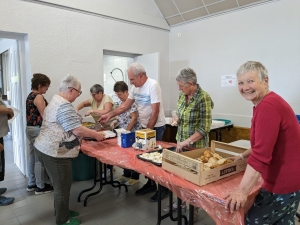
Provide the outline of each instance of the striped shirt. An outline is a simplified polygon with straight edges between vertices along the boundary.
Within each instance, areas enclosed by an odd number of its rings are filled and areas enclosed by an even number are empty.
[[[45,154],[53,157],[62,158],[72,158],[77,157],[80,149],[80,138],[76,136],[71,131],[76,128],[81,126],[81,118],[76,112],[72,104],[68,101],[62,97],[58,95],[54,95],[49,104],[46,108],[44,112],[44,116],[42,125],[40,133],[35,142],[34,145],[37,149]]]
[[[179,121],[178,129],[176,139],[179,143],[187,139],[197,131],[197,132],[201,133],[203,137],[199,140],[188,147],[197,148],[201,148],[205,147],[209,145],[209,135],[212,119],[212,111],[214,104],[211,98],[208,93],[201,89],[201,87],[197,84],[198,88],[197,90],[190,100],[190,101],[187,105],[186,102],[187,96],[180,92],[179,99],[177,105],[177,114]]]

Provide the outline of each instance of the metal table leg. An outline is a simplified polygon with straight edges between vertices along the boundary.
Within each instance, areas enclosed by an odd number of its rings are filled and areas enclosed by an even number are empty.
[[[81,197],[83,193],[90,191],[94,189],[98,181],[99,182],[98,178],[97,180],[97,173],[98,175],[97,170],[97,162],[96,158],[94,158],[95,162],[95,171],[94,182],[92,187],[84,190],[80,192],[78,198],[78,202],[82,201],[81,200]]]
[[[192,225],[194,224],[193,220],[194,222],[194,206],[189,204],[189,223],[187,224]]]
[[[89,197],[96,195],[100,193],[104,185],[110,184],[115,188],[117,188],[118,186],[119,190],[122,186],[125,187],[125,191],[128,192],[128,188],[127,185],[123,184],[122,184],[118,181],[113,181],[113,169],[114,168],[110,167],[110,179],[111,180],[107,181],[107,177],[106,172],[104,173],[104,177],[102,179],[102,172],[103,174],[102,168],[102,162],[97,160],[99,164],[100,170],[99,179],[97,179],[98,171],[97,167],[97,163],[95,163],[95,172],[94,183],[92,187],[85,190],[81,191],[78,197],[78,202],[80,202],[81,195],[86,192],[93,190],[98,182],[99,182],[99,189],[95,192],[89,194],[85,197],[84,202],[84,207],[86,207],[87,203],[87,199],[88,201]],[[104,172],[107,168],[107,165],[103,163],[104,167]]]
[[[170,190],[169,193],[169,212],[163,215],[161,215],[161,189],[162,189],[160,184],[158,184],[158,211],[157,215],[158,215],[157,221],[157,225],[160,225],[162,220],[169,217],[172,221],[177,221],[177,224],[182,224],[181,219],[183,218],[185,222],[185,225],[188,225],[187,218],[185,215],[182,215],[181,207],[182,203],[181,199],[177,198],[177,213],[178,213],[176,218],[173,217],[173,194]],[[178,218],[182,218],[180,219],[178,221]]]
[[[184,215],[182,215],[182,201],[181,199],[177,197],[177,209],[178,213],[177,214],[177,218],[181,218],[177,220],[177,224],[180,225],[182,224],[182,217],[184,220],[184,224],[187,225],[188,223],[187,217]]]

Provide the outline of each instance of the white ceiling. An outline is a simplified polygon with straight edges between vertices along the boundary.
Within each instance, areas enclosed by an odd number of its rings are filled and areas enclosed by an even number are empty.
[[[196,20],[202,19],[220,14],[231,11],[240,9],[259,4],[269,2],[276,1],[278,0],[154,0],[162,14],[170,26],[173,26]]]

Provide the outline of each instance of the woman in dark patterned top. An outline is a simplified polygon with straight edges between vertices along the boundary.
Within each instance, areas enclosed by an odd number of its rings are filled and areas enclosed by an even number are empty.
[[[35,194],[42,194],[52,192],[53,188],[50,184],[45,184],[44,182],[45,177],[49,177],[45,173],[44,166],[35,156],[33,149],[33,145],[37,136],[38,136],[40,132],[40,128],[42,124],[44,111],[48,103],[46,99],[42,95],[46,93],[51,82],[49,78],[43,74],[37,73],[33,75],[31,87],[32,92],[28,96],[26,102],[26,117],[27,121],[26,134],[29,141],[30,151],[29,149],[28,171],[27,169],[28,177],[28,184],[27,191],[35,191]],[[48,181],[50,183],[49,178]]]

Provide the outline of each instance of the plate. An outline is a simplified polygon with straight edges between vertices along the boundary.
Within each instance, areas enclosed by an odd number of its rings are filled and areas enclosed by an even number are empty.
[[[105,137],[106,139],[116,137],[116,133],[112,131],[104,130],[106,131],[100,131],[105,134]],[[82,139],[92,141],[97,141],[95,138],[91,137],[85,137]]]
[[[152,160],[141,157],[141,155],[146,154],[144,153],[140,154],[139,155],[138,153],[137,158],[143,161],[149,162],[157,166],[162,166],[162,163],[158,163],[153,161]],[[156,150],[158,151],[153,151],[147,153],[154,153],[155,152],[162,153],[162,150]]]
[[[162,166],[162,163],[158,163],[153,161],[152,160],[141,157],[141,155],[144,154],[144,153],[141,154],[139,154],[138,153],[137,158],[144,161],[149,162],[157,166]],[[176,151],[176,146],[173,147],[163,148],[171,151]],[[161,148],[160,150],[148,152],[148,153],[159,152],[157,153],[162,153],[163,150]],[[184,152],[188,151],[187,149],[183,148],[182,151]]]

